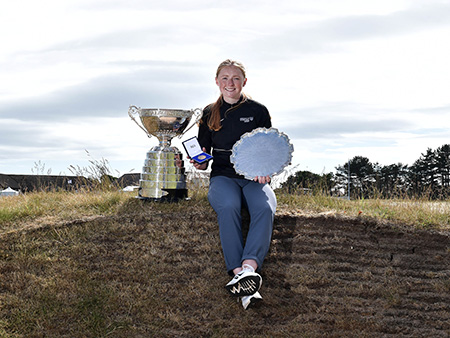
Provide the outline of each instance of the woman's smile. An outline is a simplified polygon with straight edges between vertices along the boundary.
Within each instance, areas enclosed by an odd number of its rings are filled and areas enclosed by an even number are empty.
[[[233,104],[239,101],[243,87],[245,86],[247,80],[242,72],[238,67],[234,66],[229,66],[222,68],[216,79],[216,84],[218,85],[224,100],[229,104]]]

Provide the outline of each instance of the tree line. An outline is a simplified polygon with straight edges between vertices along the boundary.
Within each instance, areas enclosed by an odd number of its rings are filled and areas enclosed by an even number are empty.
[[[292,191],[297,190],[307,191],[311,190],[325,192],[334,196],[341,195],[351,198],[392,198],[415,197],[426,197],[432,199],[446,199],[450,197],[450,145],[446,144],[434,150],[429,148],[410,166],[400,163],[382,166],[377,163],[372,163],[367,157],[356,156],[344,164],[336,167],[336,173],[331,173],[319,175],[306,171],[299,171],[289,177],[280,187]]]

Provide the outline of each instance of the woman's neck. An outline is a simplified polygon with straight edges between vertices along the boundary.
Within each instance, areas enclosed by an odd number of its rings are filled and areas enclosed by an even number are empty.
[[[230,100],[230,98],[226,98],[222,96],[222,100],[226,103],[230,105],[234,105],[238,103],[242,100],[243,96],[242,93],[239,98],[240,99],[234,100]]]

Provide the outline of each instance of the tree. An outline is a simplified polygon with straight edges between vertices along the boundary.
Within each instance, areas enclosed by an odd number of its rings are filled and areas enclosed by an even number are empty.
[[[336,167],[337,172],[336,175],[337,188],[341,190],[346,191],[349,195],[348,189],[350,189],[351,195],[350,197],[368,197],[373,190],[375,181],[375,174],[374,165],[370,162],[368,158],[361,156],[355,156],[353,159],[349,160],[346,164]]]
[[[282,183],[281,188],[287,189],[290,193],[296,191],[303,189],[310,189],[316,191],[331,193],[334,183],[333,178],[333,174],[331,173],[319,175],[308,171],[297,171],[296,173],[288,177],[286,181]]]
[[[448,196],[450,192],[449,190],[450,188],[450,144],[446,144],[436,149],[435,153],[436,157],[437,174],[439,183],[445,195]]]
[[[440,189],[438,189],[440,186],[438,180],[438,170],[436,157],[436,153],[430,148],[428,148],[425,154],[421,154],[420,158],[414,162],[414,163],[410,168],[409,179],[411,188],[414,196],[422,196],[426,195],[432,199],[436,198],[439,194]]]
[[[450,144],[446,144],[434,150],[429,148],[410,166],[400,163],[382,166],[377,163],[371,163],[368,158],[361,156],[356,156],[344,164],[336,167],[336,174],[318,175],[305,171],[300,171],[290,177],[281,187],[287,187],[290,191],[295,188],[324,189],[331,192],[339,191],[347,196],[351,193],[351,198],[367,198],[379,196],[384,198],[401,197],[408,195],[412,197],[420,197],[424,196],[434,199],[444,199],[450,197]]]
[[[407,190],[408,166],[400,163],[381,167],[378,172],[377,178],[377,187],[384,198],[400,197],[404,196],[404,195]]]

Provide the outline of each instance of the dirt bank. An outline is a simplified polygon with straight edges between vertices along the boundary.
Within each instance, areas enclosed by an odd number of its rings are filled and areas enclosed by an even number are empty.
[[[302,329],[315,335],[340,336],[356,335],[381,336],[448,337],[450,333],[450,242],[448,234],[422,230],[411,230],[395,225],[378,224],[360,219],[341,219],[334,217],[293,217],[279,216],[276,220],[272,249],[265,268],[265,308],[259,311],[267,318],[273,317],[273,325],[279,325],[279,320],[273,308],[282,309],[283,305],[297,303],[296,311],[283,318],[284,324],[290,322],[289,326],[299,328],[298,334],[302,334]],[[278,284],[282,280],[282,295]]]
[[[245,311],[223,288],[230,278],[225,272],[215,216],[208,207],[183,209],[170,206],[165,210],[133,200],[119,215],[84,218],[69,222],[57,222],[45,219],[16,231],[10,231],[0,236],[0,336],[13,337],[317,337],[450,337],[450,243],[449,234],[378,223],[360,218],[348,219],[330,215],[276,215],[272,246],[263,268],[262,302],[259,307]]]

